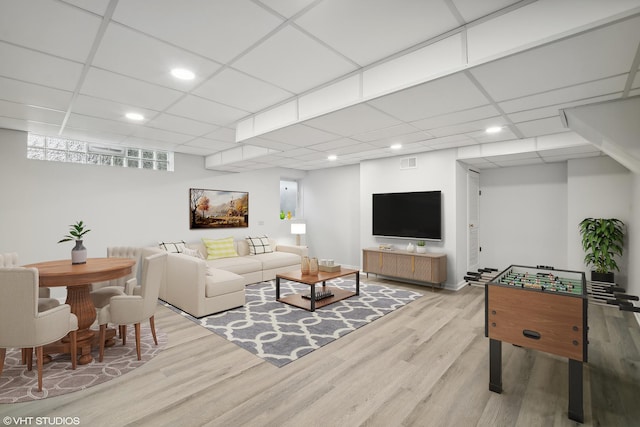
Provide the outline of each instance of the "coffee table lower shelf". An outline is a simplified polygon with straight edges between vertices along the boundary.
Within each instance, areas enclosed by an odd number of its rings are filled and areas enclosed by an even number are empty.
[[[331,291],[333,296],[314,301],[316,309],[356,295],[356,293],[352,291],[348,291],[340,288],[329,286],[318,286],[319,289]],[[292,294],[279,298],[277,301],[310,311],[311,309],[311,302],[308,298],[303,298],[302,294]]]

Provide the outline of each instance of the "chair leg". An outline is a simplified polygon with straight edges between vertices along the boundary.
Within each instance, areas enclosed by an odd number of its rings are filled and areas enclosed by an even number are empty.
[[[105,342],[106,336],[106,332],[107,324],[102,324],[100,325],[99,334],[99,362],[103,361]]]
[[[70,331],[71,360],[72,364],[72,369],[75,370],[77,365],[77,330]]]
[[[122,344],[123,346],[126,345],[126,339],[127,331],[126,333],[127,326],[125,325],[120,325],[119,328],[122,339]]]
[[[3,370],[4,362],[6,354],[6,349],[4,348],[0,348],[0,375],[2,374]]]
[[[28,371],[31,371],[32,369],[33,355],[33,348],[27,348],[27,352],[26,354],[27,358],[26,362]]]
[[[43,348],[42,346],[38,346],[37,348],[36,346],[37,363],[38,379],[38,391],[41,392],[42,390],[42,382],[43,360]]]
[[[136,346],[137,356],[138,360],[141,360],[141,348],[140,335],[140,323],[136,323],[135,326],[135,334]]]
[[[154,317],[153,314],[149,319],[150,326],[153,338],[156,346],[158,345],[158,343],[156,334]]]
[[[32,351],[32,349],[30,348],[22,348],[21,351],[21,364],[23,364],[23,365],[27,363],[27,351]]]

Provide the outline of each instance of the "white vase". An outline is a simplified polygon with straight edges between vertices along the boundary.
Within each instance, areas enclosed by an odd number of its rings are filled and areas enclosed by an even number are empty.
[[[83,240],[76,240],[76,246],[72,249],[71,254],[72,260],[72,264],[85,264],[87,259],[87,251],[83,244]]]
[[[407,246],[406,251],[409,252],[414,252],[415,248],[415,246],[411,243],[410,242]]]
[[[426,247],[424,246],[416,246],[416,252],[419,253],[423,254],[426,253]]]

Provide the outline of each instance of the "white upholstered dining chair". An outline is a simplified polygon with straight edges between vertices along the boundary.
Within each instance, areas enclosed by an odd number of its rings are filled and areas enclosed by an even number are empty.
[[[137,269],[140,262],[142,252],[142,248],[138,247],[122,246],[107,247],[107,257],[111,257],[130,258],[136,261],[132,268],[131,274],[117,279],[92,284],[90,294],[95,307],[99,309],[109,304],[111,297],[119,295],[125,295],[125,285],[127,281],[137,276]]]
[[[58,299],[50,297],[50,289],[47,287],[40,287],[38,291],[38,311],[45,311],[56,306],[60,305],[60,301]],[[0,253],[0,268],[11,267],[18,267],[18,254],[15,252],[11,252],[9,253]]]
[[[71,313],[69,305],[63,304],[44,311],[38,311],[38,299],[39,281],[38,270],[34,268],[8,267],[0,269],[0,376],[2,372],[7,348],[16,348],[29,349],[28,369],[31,370],[32,362],[31,358],[32,348],[36,348],[38,377],[38,391],[42,391],[43,349],[44,345],[55,342],[69,334],[70,338],[72,368],[75,369],[77,352],[76,341],[76,332],[78,328],[77,317]]]
[[[142,259],[140,286],[137,286],[137,279],[130,279],[127,284],[127,288],[130,294],[113,296],[108,305],[98,309],[98,322],[100,326],[99,339],[100,346],[99,361],[103,361],[106,329],[109,322],[121,327],[122,342],[126,344],[126,325],[134,323],[137,357],[141,361],[140,336],[140,323],[148,319],[155,344],[158,344],[155,328],[154,316],[158,302],[158,296],[167,257],[167,253],[158,253]]]

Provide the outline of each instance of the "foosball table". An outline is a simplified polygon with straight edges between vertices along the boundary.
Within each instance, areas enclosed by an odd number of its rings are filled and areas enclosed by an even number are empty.
[[[587,309],[588,304],[586,279],[583,272],[564,270],[557,270],[550,267],[532,267],[512,265],[488,282],[485,287],[485,335],[490,338],[490,375],[489,390],[502,393],[502,342],[506,342],[519,346],[569,358],[569,394],[568,417],[574,421],[583,422],[583,362],[587,362],[588,334]]]

